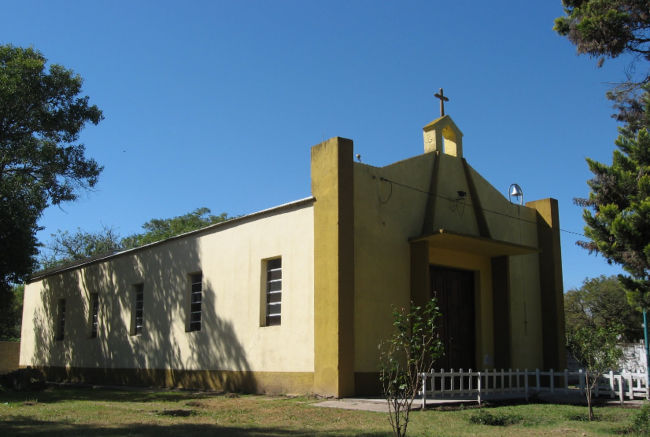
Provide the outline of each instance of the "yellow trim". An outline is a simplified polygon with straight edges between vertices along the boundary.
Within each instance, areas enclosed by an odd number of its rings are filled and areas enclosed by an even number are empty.
[[[44,371],[48,380],[59,381],[101,384],[140,385],[208,390],[243,392],[277,394],[299,394],[310,393],[313,385],[314,374],[310,372],[274,372],[250,371],[196,370],[164,369],[113,369],[45,366],[39,368]]]
[[[545,368],[566,368],[564,309],[560,238],[559,209],[557,199],[549,198],[525,203],[526,206],[537,210],[537,230],[539,246],[541,250],[539,257],[539,267],[541,296],[543,347],[543,364]]]
[[[441,228],[437,233],[412,239],[411,242],[422,241],[428,241],[432,247],[476,254],[490,257],[510,255],[519,255],[539,252],[537,248],[481,237],[453,232]]]
[[[321,394],[339,397],[354,395],[354,238],[352,141],[337,137],[313,147],[311,157],[312,193],[316,200],[314,207],[314,391]]]

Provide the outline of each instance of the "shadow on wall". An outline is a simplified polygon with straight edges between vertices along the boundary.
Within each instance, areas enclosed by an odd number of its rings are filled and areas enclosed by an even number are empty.
[[[188,332],[190,281],[189,275],[202,270],[197,237],[181,239],[120,256],[79,269],[44,278],[41,294],[42,308],[33,314],[34,348],[33,364],[47,369],[49,379],[112,384],[169,386],[175,387],[220,389],[234,391],[257,391],[257,384],[251,372],[244,348],[235,333],[232,323],[217,314],[218,303],[210,278],[204,274],[202,285],[201,330]],[[143,326],[140,333],[135,332],[136,289],[140,283],[143,288]],[[96,338],[92,336],[91,304],[94,293],[98,301]],[[63,340],[56,337],[61,315],[61,299],[65,299],[65,324]]]

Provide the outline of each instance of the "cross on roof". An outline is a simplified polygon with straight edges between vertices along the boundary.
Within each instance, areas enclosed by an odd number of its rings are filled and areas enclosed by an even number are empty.
[[[449,97],[444,96],[443,90],[444,89],[440,88],[438,93],[434,94],[434,97],[440,99],[440,113],[441,117],[445,115],[444,112],[444,103],[445,101],[449,101]]]

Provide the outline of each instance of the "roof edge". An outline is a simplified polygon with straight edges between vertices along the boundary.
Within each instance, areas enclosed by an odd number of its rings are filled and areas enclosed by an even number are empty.
[[[129,249],[101,254],[81,260],[71,262],[62,266],[43,270],[35,273],[25,282],[28,284],[44,278],[50,276],[101,262],[121,256],[137,252],[172,241],[207,232],[220,228],[240,224],[244,222],[261,218],[267,216],[310,205],[315,201],[314,196],[304,198],[234,218],[198,229],[174,236],[155,242]]]

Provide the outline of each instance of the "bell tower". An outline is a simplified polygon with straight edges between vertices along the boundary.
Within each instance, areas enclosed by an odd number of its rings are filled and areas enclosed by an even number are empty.
[[[462,138],[463,134],[453,121],[450,116],[444,114],[444,102],[450,99],[444,95],[442,87],[434,96],[440,100],[440,110],[441,116],[437,119],[428,124],[423,128],[424,148],[424,153],[433,152],[443,153],[460,158],[463,158],[462,145]]]

